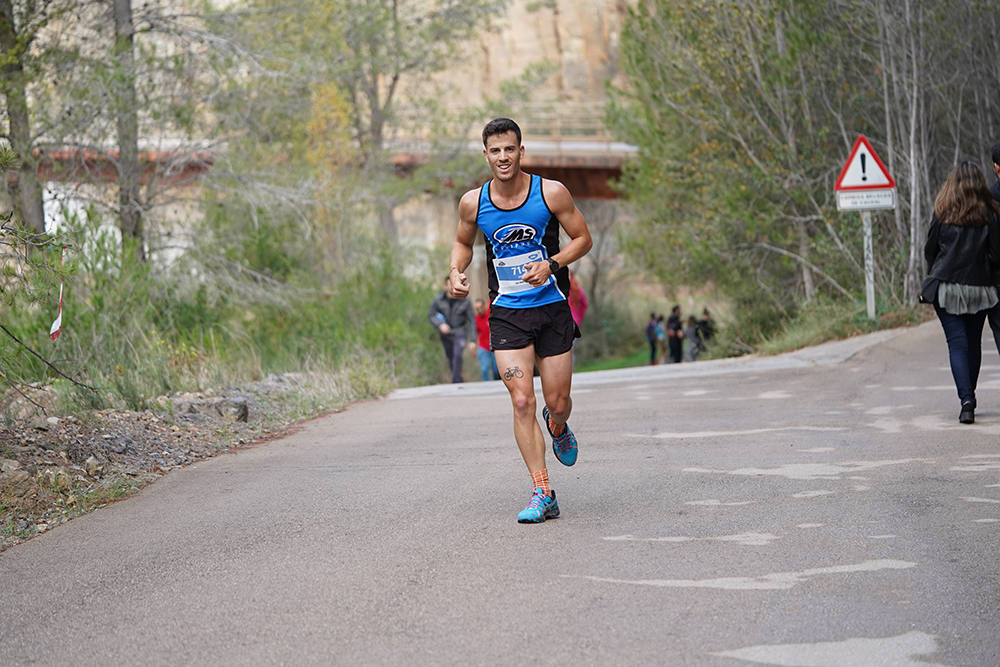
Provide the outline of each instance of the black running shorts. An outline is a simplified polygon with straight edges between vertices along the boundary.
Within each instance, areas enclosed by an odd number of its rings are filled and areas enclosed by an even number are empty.
[[[519,309],[491,306],[489,318],[491,349],[495,351],[521,349],[534,345],[536,355],[540,357],[555,356],[570,351],[573,346],[573,340],[582,336],[572,317],[568,302],[560,301],[538,307]]]

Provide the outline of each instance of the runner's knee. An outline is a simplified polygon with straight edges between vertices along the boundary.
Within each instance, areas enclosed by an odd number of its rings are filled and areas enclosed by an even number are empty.
[[[570,398],[568,393],[559,392],[546,396],[546,404],[551,414],[562,417],[569,411],[571,403]]]
[[[536,409],[536,404],[534,392],[512,391],[511,396],[514,412],[516,416],[523,417],[529,415],[533,415]]]

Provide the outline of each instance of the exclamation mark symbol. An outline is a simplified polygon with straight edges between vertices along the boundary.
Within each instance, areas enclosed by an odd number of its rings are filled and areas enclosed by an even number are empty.
[[[860,161],[862,173],[861,180],[866,181],[867,180],[866,169],[866,154],[862,152],[859,157],[860,157]]]

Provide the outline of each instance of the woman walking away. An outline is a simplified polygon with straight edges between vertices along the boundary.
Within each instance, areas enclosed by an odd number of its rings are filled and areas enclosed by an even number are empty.
[[[922,295],[924,300],[932,301],[946,337],[952,374],[961,404],[959,421],[964,424],[974,423],[975,391],[981,364],[981,338],[987,311],[999,302],[993,279],[990,258],[1000,258],[1000,222],[984,177],[976,162],[965,161],[950,173],[935,199],[933,215],[924,252],[928,267],[928,277]]]

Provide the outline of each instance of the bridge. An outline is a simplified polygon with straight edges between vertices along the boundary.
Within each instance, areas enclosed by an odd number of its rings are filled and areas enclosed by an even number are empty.
[[[529,105],[519,109],[525,155],[522,165],[530,172],[564,183],[578,199],[615,199],[618,195],[610,184],[620,177],[624,160],[638,151],[635,146],[614,140],[604,127],[601,115],[592,104]],[[39,179],[44,182],[84,182],[113,183],[117,177],[117,150],[103,151],[65,148],[37,154]],[[140,180],[144,185],[154,180],[169,186],[191,185],[212,167],[214,156],[210,151],[163,150],[140,151]],[[389,147],[390,159],[399,174],[405,174],[428,159],[429,145],[425,138],[394,141]],[[481,151],[479,128],[455,131],[466,134],[470,151]],[[414,109],[401,115],[416,121],[421,111]]]
[[[606,130],[598,104],[564,103],[556,105],[527,105],[519,110],[518,123],[522,130],[525,155],[522,164],[526,171],[562,182],[577,199],[616,199],[618,195],[611,184],[620,177],[624,161],[638,151],[635,146],[615,140]],[[419,141],[398,141],[392,151],[392,161],[399,172],[406,173],[427,160],[427,144]],[[482,147],[479,127],[466,132],[470,150],[478,152]]]

